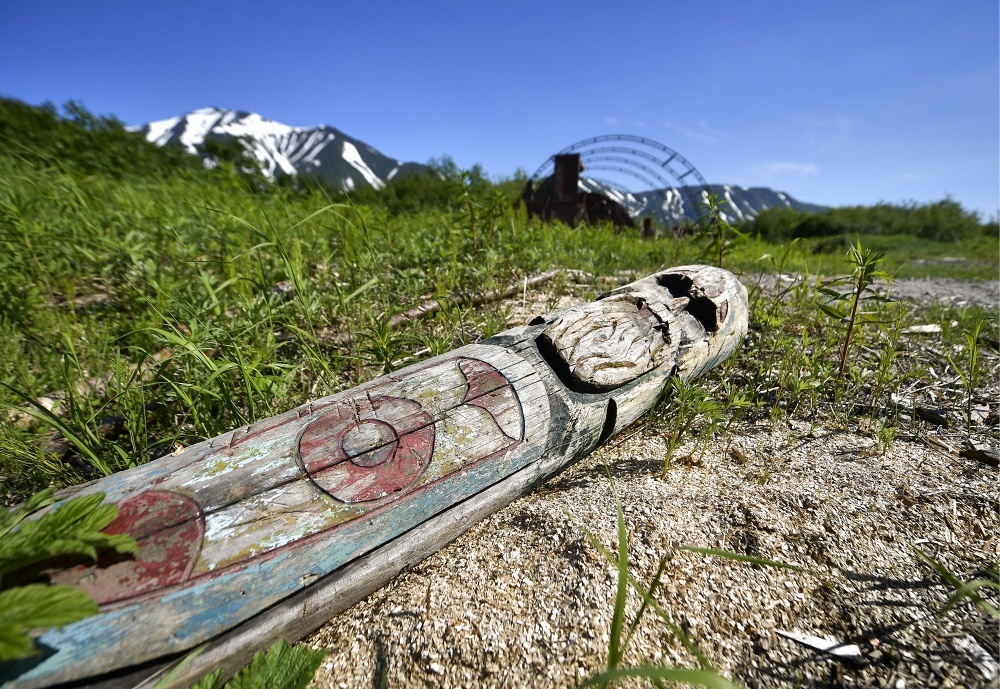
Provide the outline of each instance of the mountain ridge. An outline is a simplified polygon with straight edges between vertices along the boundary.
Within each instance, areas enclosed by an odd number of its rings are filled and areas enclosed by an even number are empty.
[[[200,154],[200,148],[207,141],[243,140],[260,165],[262,174],[271,181],[281,176],[304,174],[341,186],[350,191],[363,184],[380,189],[397,175],[423,171],[430,169],[423,164],[398,160],[385,155],[370,145],[329,125],[310,127],[295,127],[265,118],[256,113],[213,107],[199,109],[177,116],[129,128],[141,133],[150,141],[161,146],[178,146],[194,154]]]
[[[633,218],[650,215],[658,222],[667,226],[697,221],[705,212],[697,206],[706,200],[707,192],[715,193],[718,197],[721,214],[725,221],[735,223],[751,220],[762,211],[772,208],[783,207],[805,212],[820,212],[828,207],[799,201],[789,194],[766,187],[748,187],[726,184],[710,184],[707,189],[696,187],[685,190],[675,187],[637,192],[623,192],[582,175],[578,184],[580,191],[603,193],[623,206]]]
[[[404,162],[385,155],[370,145],[326,124],[309,127],[296,127],[267,119],[256,113],[213,106],[192,111],[185,114],[128,128],[143,134],[147,140],[161,146],[176,146],[202,157],[209,164],[211,159],[201,150],[206,142],[242,140],[259,163],[263,175],[271,180],[288,175],[303,175],[315,177],[350,191],[364,185],[380,190],[396,176],[429,171],[429,166],[414,162]],[[624,192],[586,177],[580,177],[580,191],[600,192],[620,203],[633,218],[648,215],[667,226],[696,221],[703,214],[689,190],[674,187],[638,192]],[[731,222],[749,220],[765,209],[781,206],[808,212],[820,211],[826,207],[799,201],[787,193],[764,187],[748,187],[724,184],[711,184],[709,190],[718,194],[725,219]],[[696,192],[695,196],[704,198],[704,192]]]

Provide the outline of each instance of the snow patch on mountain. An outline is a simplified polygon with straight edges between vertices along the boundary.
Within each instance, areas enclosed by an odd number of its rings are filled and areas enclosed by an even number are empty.
[[[801,202],[784,193],[767,188],[712,184],[707,188],[693,187],[669,188],[636,192],[625,192],[591,178],[581,177],[578,184],[581,191],[602,193],[622,205],[633,219],[649,215],[664,226],[675,226],[680,224],[694,222],[705,214],[701,205],[705,203],[711,191],[717,195],[722,218],[728,222],[735,223],[751,220],[765,209],[782,206],[805,212],[815,212],[823,210],[822,206]]]
[[[222,113],[213,108],[207,108],[190,113],[185,119],[184,126],[180,134],[180,144],[191,153],[196,153],[196,146],[202,143],[208,134],[221,118]]]
[[[352,143],[345,141],[343,144],[343,159],[356,168],[364,177],[369,184],[377,189],[382,189],[385,185],[366,164],[362,158],[356,146]]]
[[[159,145],[164,145],[170,136],[173,129],[182,119],[178,117],[174,117],[166,120],[150,123],[148,132],[146,135],[148,140]]]
[[[264,176],[271,179],[286,175],[307,174],[353,190],[358,180],[377,189],[383,188],[386,182],[399,174],[425,170],[426,166],[389,158],[370,146],[326,125],[314,127],[296,127],[270,120],[253,113],[209,107],[196,110],[181,116],[153,122],[130,129],[142,132],[148,140],[161,146],[173,145],[182,147],[195,155],[207,140],[243,140],[259,162]]]

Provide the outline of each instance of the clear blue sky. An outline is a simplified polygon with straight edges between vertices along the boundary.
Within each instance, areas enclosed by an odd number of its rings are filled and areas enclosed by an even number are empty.
[[[494,177],[533,170],[554,152],[581,139],[607,133],[639,134],[660,141],[688,158],[710,182],[774,187],[805,201],[831,205],[907,201],[929,202],[950,196],[987,217],[1000,207],[1000,11],[997,0],[729,1],[563,2],[418,2],[188,2],[7,0],[0,5],[0,93],[32,103],[77,99],[97,114],[114,114],[130,125],[165,118],[210,105],[252,111],[290,125],[330,124],[393,157],[421,162],[448,154],[463,168],[478,163]]]

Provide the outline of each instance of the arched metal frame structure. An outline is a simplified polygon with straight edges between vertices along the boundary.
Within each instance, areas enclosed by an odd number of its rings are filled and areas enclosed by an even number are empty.
[[[589,138],[570,145],[547,159],[530,178],[535,181],[551,175],[554,169],[554,162],[557,155],[577,153],[585,167],[583,175],[625,194],[640,191],[619,180],[593,176],[590,172],[599,171],[617,173],[638,181],[647,186],[641,191],[677,187],[685,196],[693,209],[700,209],[709,186],[705,179],[687,159],[676,151],[656,141],[640,136],[624,134],[613,134]],[[693,185],[688,183],[689,178],[697,181]]]

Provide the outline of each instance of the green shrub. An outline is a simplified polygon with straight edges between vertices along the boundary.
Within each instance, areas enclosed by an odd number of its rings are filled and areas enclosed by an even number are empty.
[[[198,158],[176,148],[161,148],[147,141],[141,133],[127,131],[122,122],[113,117],[92,115],[81,103],[70,101],[63,107],[65,115],[60,116],[54,105],[47,103],[40,107],[32,106],[15,99],[0,98],[0,146],[11,154],[34,163],[67,169],[83,175],[99,175],[116,178],[131,174],[159,176],[183,171],[196,172],[201,168]]]
[[[873,206],[849,206],[830,209],[819,213],[807,213],[784,207],[762,211],[746,228],[769,241],[785,241],[796,238],[823,237],[850,235],[866,236],[875,235],[906,235],[939,242],[949,241],[954,242],[977,237],[995,227],[997,223],[983,223],[975,212],[967,211],[952,199],[948,198],[937,202],[924,204],[896,204],[880,203]]]

